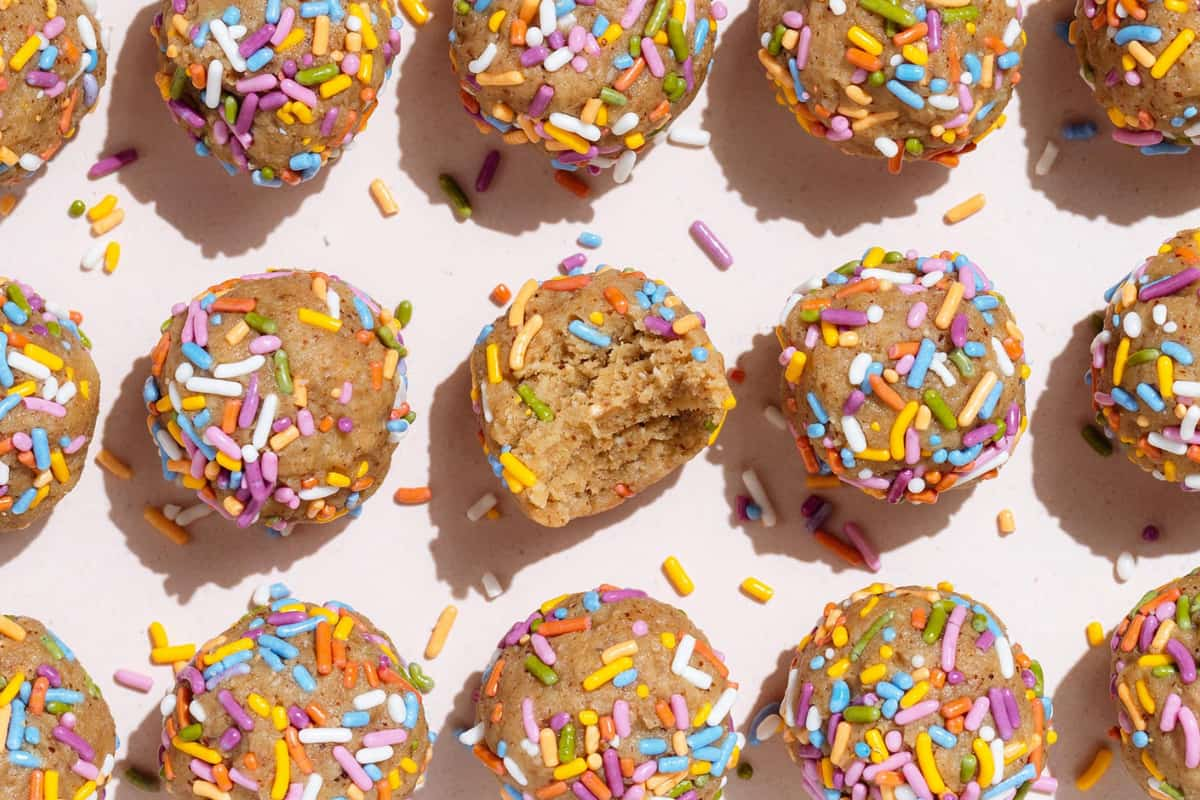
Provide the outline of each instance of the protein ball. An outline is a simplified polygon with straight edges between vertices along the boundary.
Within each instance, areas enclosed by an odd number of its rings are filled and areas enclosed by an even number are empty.
[[[524,283],[506,314],[482,329],[470,358],[473,403],[489,464],[499,480],[512,492],[520,510],[537,523],[557,528],[576,518],[606,511],[658,482],[715,441],[727,413],[735,403],[724,374],[724,360],[707,335],[704,316],[690,310],[669,288],[639,272],[610,270]]]
[[[1199,639],[1194,618],[1199,607],[1200,575],[1195,571],[1143,596],[1111,635],[1112,667],[1110,690],[1118,719],[1123,760],[1129,773],[1149,797],[1195,797],[1200,791],[1200,725],[1196,720],[1200,707],[1195,656]]]
[[[1045,769],[1046,749],[1056,741],[1050,699],[1044,695],[1042,668],[1011,641],[1003,624],[989,608],[941,583],[938,588],[901,587],[876,584],[824,609],[813,631],[796,648],[781,709],[789,753],[802,770],[804,787],[814,800],[876,796],[880,786],[890,787],[896,797],[955,797],[972,800],[1022,796],[1031,789],[1052,795],[1054,783]]]
[[[802,128],[811,135],[828,140],[849,155],[889,158],[891,171],[898,172],[904,160],[930,160],[950,166],[1006,120],[1003,112],[1019,79],[1025,37],[1021,25],[1023,10],[1019,0],[983,0],[979,2],[936,4],[882,0],[759,0],[760,60],[777,91],[778,100],[789,108]]]
[[[165,0],[151,30],[160,49],[160,67],[155,81],[176,122],[193,138],[197,155],[215,157],[230,175],[248,173],[257,186],[277,187],[309,181],[361,133],[377,106],[377,96],[400,49],[400,18],[390,0],[338,0],[245,2],[238,0]]]
[[[174,691],[163,699],[163,746],[160,750],[161,769],[168,790],[176,796],[207,796],[225,785],[232,800],[292,796],[323,800],[357,796],[407,798],[422,785],[433,750],[419,686],[432,687],[418,665],[406,665],[397,655],[392,641],[363,615],[341,603],[311,604],[284,598],[254,610],[207,644],[178,673]]]
[[[106,79],[107,58],[94,3],[86,0],[58,0],[57,4],[36,2],[5,3],[0,13],[0,54],[6,68],[0,84],[0,185],[14,184],[31,178],[77,132],[80,120],[94,109]]]
[[[53,507],[74,488],[86,464],[88,447],[92,438],[99,406],[100,378],[90,354],[91,341],[81,329],[82,315],[39,296],[28,284],[0,278],[0,302],[4,329],[0,334],[0,394],[0,440],[12,443],[0,455],[0,532],[23,529],[47,516]]]
[[[1115,141],[1140,148],[1147,155],[1187,152],[1200,130],[1195,128],[1200,92],[1194,77],[1200,64],[1200,57],[1192,48],[1200,15],[1195,8],[1183,2],[1137,4],[1135,14],[1122,13],[1091,0],[1077,0],[1074,19],[1069,31],[1081,65],[1080,73],[1115,127],[1111,134]]]
[[[1023,336],[1006,304],[980,266],[963,255],[944,252],[928,257],[876,248],[821,278],[809,281],[790,295],[780,318],[782,409],[810,476],[833,475],[871,495],[892,502],[932,503],[947,489],[994,475],[1008,460],[1027,424],[1024,385],[1030,371],[1024,360]]]
[[[500,0],[473,3],[462,0],[456,3],[449,51],[465,108],[483,133],[498,132],[507,143],[541,143],[560,169],[615,167],[614,179],[625,181],[644,147],[692,102],[707,76],[715,45],[717,20],[725,18],[724,4],[707,0],[608,0],[576,4],[539,0]]]
[[[0,747],[0,800],[27,800],[31,797],[80,798],[93,797],[104,800],[115,763],[116,736],[112,714],[101,693],[71,649],[39,621],[24,616],[0,616],[0,731],[5,738],[5,747]]]
[[[682,611],[648,598],[644,592],[604,585],[593,591],[551,599],[508,631],[483,676],[476,709],[477,725],[459,737],[501,781],[504,797],[620,797],[626,800],[660,797],[712,800],[719,796],[744,742],[729,716],[738,692],[721,657]]]
[[[258,522],[275,533],[288,534],[293,523],[333,521],[347,514],[355,517],[386,476],[393,450],[415,417],[407,403],[407,352],[396,316],[338,277],[318,272],[278,271],[231,279],[173,307],[152,355],[152,369],[144,388],[150,432],[158,446],[166,478],[196,491],[199,498],[242,528]]]
[[[1093,410],[1112,441],[1123,449],[1130,460],[1159,479],[1177,483],[1186,491],[1200,489],[1200,470],[1192,448],[1200,442],[1195,430],[1200,422],[1200,368],[1194,366],[1194,350],[1199,343],[1195,319],[1199,309],[1194,285],[1200,278],[1200,228],[1179,232],[1104,295],[1108,305],[1101,330],[1092,341],[1090,381]]]

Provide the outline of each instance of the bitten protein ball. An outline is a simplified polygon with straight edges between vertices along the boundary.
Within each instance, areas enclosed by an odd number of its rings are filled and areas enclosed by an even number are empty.
[[[1149,797],[1190,798],[1200,796],[1200,745],[1200,699],[1195,656],[1200,645],[1195,612],[1200,611],[1200,575],[1195,571],[1143,596],[1111,635],[1112,669],[1110,688],[1118,719],[1123,760],[1130,775]]]
[[[1090,382],[1093,408],[1101,425],[1131,461],[1161,480],[1177,483],[1184,490],[1200,490],[1200,467],[1196,460],[1200,438],[1196,433],[1200,417],[1200,368],[1194,364],[1194,353],[1200,342],[1197,321],[1200,311],[1196,290],[1200,275],[1200,228],[1178,233],[1104,295],[1108,304],[1102,328],[1092,342]]]
[[[155,81],[176,122],[193,138],[197,155],[215,157],[230,175],[248,173],[255,184],[272,188],[311,180],[363,130],[377,105],[377,97],[400,50],[400,20],[391,0],[316,0],[307,3],[296,0],[162,0],[162,10],[151,28],[160,50],[160,67]]]
[[[782,345],[782,409],[810,476],[833,476],[887,502],[932,503],[945,490],[991,476],[1007,462],[1027,424],[1023,388],[1030,371],[1024,360],[1023,336],[1005,302],[979,265],[962,255],[945,252],[927,257],[876,248],[821,278],[808,281],[788,298],[777,333]]]
[[[3,329],[0,333],[0,393],[0,439],[11,444],[0,453],[0,532],[25,528],[48,515],[52,508],[73,489],[85,467],[99,407],[100,378],[89,351],[92,343],[81,328],[82,315],[39,296],[28,284],[0,277],[0,299]]]
[[[348,514],[355,516],[384,479],[395,447],[415,417],[407,403],[407,351],[396,315],[342,279],[319,272],[278,271],[229,280],[173,307],[152,355],[152,368],[144,389],[150,431],[159,449],[165,477],[197,492],[199,499],[242,528],[258,523],[277,533],[288,534],[293,523],[329,522]],[[396,310],[406,317],[407,303]]]
[[[1023,11],[1019,0],[990,0],[930,4],[881,0],[759,0],[760,60],[777,91],[781,104],[786,104],[804,130],[852,155],[888,158],[892,172],[898,172],[904,160],[929,160],[955,167],[959,156],[973,150],[978,142],[1005,122],[1004,110],[1018,81],[1025,40],[1021,25]]]
[[[1090,0],[1077,0],[1074,20],[1070,28],[1070,40],[1075,46],[1083,77],[1114,126],[1111,137],[1118,142],[1140,148],[1147,155],[1187,152],[1200,132],[1196,116],[1200,108],[1200,86],[1196,78],[1200,57],[1193,45],[1200,16],[1195,7],[1183,2],[1135,4],[1132,13]]]
[[[789,753],[802,770],[806,792],[815,800],[875,797],[882,785],[899,797],[987,799],[1021,796],[1030,789],[1052,795],[1055,783],[1045,770],[1046,750],[1056,741],[1050,699],[1045,697],[1042,667],[1011,640],[1003,624],[989,608],[941,583],[938,588],[896,587],[876,584],[824,609],[813,631],[796,648],[781,709]]]
[[[418,665],[402,662],[389,638],[360,613],[337,601],[316,606],[285,597],[253,611],[208,643],[179,671],[174,690],[163,699],[163,745],[160,751],[161,771],[169,791],[179,797],[218,796],[239,800],[293,797],[317,800],[351,797],[407,799],[422,783],[433,749],[420,693],[433,687]]]
[[[723,659],[683,612],[647,597],[642,591],[602,586],[593,591],[551,599],[508,631],[484,674],[476,708],[477,725],[459,737],[501,780],[505,797],[557,797],[646,799],[661,797],[711,800],[719,796],[744,744],[729,715],[738,693]]]
[[[25,617],[0,615],[0,724],[0,734],[5,737],[5,747],[0,747],[0,800],[28,800],[32,797],[104,799],[115,764],[114,756],[117,743],[112,714],[100,691],[70,648],[39,621]]]
[[[667,286],[638,272],[610,270],[524,283],[506,314],[482,329],[470,358],[472,399],[489,465],[526,515],[539,524],[558,528],[572,519],[608,510],[661,480],[716,440],[725,417],[735,403],[724,374],[724,360],[709,338],[702,315],[689,309]]]
[[[58,152],[65,142],[76,135],[81,119],[94,109],[106,79],[107,59],[94,3],[89,0],[59,0],[55,3],[33,2],[4,3],[0,13],[0,55],[6,68],[0,79],[0,185],[14,184],[32,177]]]
[[[726,14],[724,3],[707,0],[597,0],[577,3],[548,0],[457,1],[449,51],[453,67],[460,80],[462,102],[482,133],[498,132],[506,142],[542,144],[559,169],[615,167],[612,177],[620,183],[627,179],[641,151],[691,104],[707,76],[715,45],[717,24]]]

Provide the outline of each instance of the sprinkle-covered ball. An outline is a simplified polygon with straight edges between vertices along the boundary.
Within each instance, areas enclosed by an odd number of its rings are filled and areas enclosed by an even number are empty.
[[[37,294],[28,284],[0,277],[0,312],[5,320],[0,336],[0,351],[6,354],[0,365],[0,465],[0,532],[24,528],[41,519],[75,486],[85,466],[99,407],[100,378],[89,351],[92,343],[81,328],[82,316]]]
[[[938,588],[896,587],[876,584],[839,603],[828,603],[812,632],[796,648],[781,709],[789,753],[803,771],[803,783],[813,800],[876,797],[880,787],[889,787],[896,797],[983,800],[1024,796],[1031,789],[1052,794],[1054,783],[1045,771],[1046,751],[1056,740],[1041,666],[1011,640],[1004,625],[989,608],[941,583]]]
[[[601,585],[597,590],[551,599],[507,631],[485,672],[477,697],[476,726],[459,737],[501,781],[504,797],[556,797],[646,799],[657,797],[709,800],[719,797],[744,743],[729,715],[738,693],[723,658],[682,611],[652,599],[640,591]]]
[[[760,60],[779,97],[807,133],[833,143],[846,154],[887,158],[894,173],[904,160],[929,160],[955,167],[959,156],[973,150],[978,142],[1004,122],[1004,110],[1019,79],[1025,38],[1021,25],[1023,11],[1020,0],[981,0],[941,3],[880,0],[759,0]]]
[[[655,136],[688,107],[706,78],[715,45],[717,24],[725,15],[724,3],[707,0],[562,0],[457,0],[450,46],[451,62],[460,81],[462,103],[483,133],[498,133],[508,143],[532,143],[543,147],[559,169],[615,167],[614,179],[625,181],[639,155]]]
[[[422,785],[433,747],[420,694],[433,686],[418,665],[402,662],[389,638],[360,613],[340,603],[309,604],[286,597],[254,610],[201,648],[178,673],[174,691],[163,698],[163,744],[160,750],[161,769],[168,791],[180,797],[223,797],[235,800],[293,797],[313,800],[354,797],[404,799]]]
[[[1200,645],[1196,615],[1200,608],[1200,574],[1193,572],[1143,596],[1111,635],[1112,665],[1110,688],[1118,719],[1123,762],[1136,783],[1150,797],[1190,798],[1200,795],[1200,698],[1198,694],[1196,654]]]
[[[6,746],[0,748],[0,797],[4,800],[27,800],[31,798],[94,798],[104,800],[115,764],[114,757],[117,742],[112,714],[99,689],[70,648],[39,621],[25,617],[0,615],[0,734]]]
[[[274,187],[309,181],[363,130],[377,105],[377,96],[400,49],[400,19],[391,0],[317,0],[302,2],[295,0],[164,0],[152,30],[160,50],[160,68],[155,81],[176,122],[193,138],[197,155],[215,157],[230,174],[248,173],[256,185]]]
[[[1200,65],[1200,52],[1193,47],[1200,18],[1200,12],[1192,5],[1179,0],[1157,3],[1131,4],[1132,14],[1125,7],[1088,0],[1077,0],[1074,20],[1070,28],[1070,41],[1075,45],[1083,76],[1114,126],[1112,137],[1118,142],[1139,148],[1147,155],[1186,152],[1200,133],[1196,117],[1200,107],[1200,86],[1195,78]]]
[[[798,288],[789,298],[781,317],[782,409],[810,475],[835,475],[842,481],[889,502],[935,503],[940,492],[991,476],[1007,462],[1028,422],[1024,409],[1024,384],[1030,371],[1024,360],[1023,336],[1008,307],[980,266],[963,255],[944,252],[930,256],[872,248],[864,256]]]
[[[5,68],[0,76],[0,185],[13,184],[33,177],[64,143],[75,136],[81,119],[94,109],[106,79],[107,60],[94,0],[59,0],[55,3],[27,1],[5,2],[0,10],[0,57]]]
[[[669,288],[639,272],[610,270],[524,283],[506,314],[481,330],[470,359],[471,395],[488,461],[498,480],[511,491],[519,508],[536,523],[553,527],[612,508],[669,475],[715,440],[734,399],[724,375],[724,361],[706,333],[704,316],[689,309]]]
[[[1200,451],[1197,426],[1200,421],[1200,373],[1193,354],[1200,345],[1200,337],[1193,319],[1199,307],[1196,292],[1200,275],[1200,228],[1180,232],[1106,293],[1107,308],[1102,328],[1092,342],[1090,379],[1093,409],[1109,437],[1124,450],[1129,459],[1161,480],[1178,483],[1182,490],[1200,490],[1200,467],[1196,459]]]
[[[146,380],[143,396],[149,410],[148,426],[160,453],[165,477],[196,492],[199,498],[242,528],[258,523],[285,535],[293,523],[329,522],[348,514],[356,516],[384,479],[395,447],[415,417],[407,403],[406,351],[397,316],[342,279],[319,272],[278,271],[228,280],[174,306],[152,355],[151,375]],[[400,304],[399,315],[407,316],[407,304]]]

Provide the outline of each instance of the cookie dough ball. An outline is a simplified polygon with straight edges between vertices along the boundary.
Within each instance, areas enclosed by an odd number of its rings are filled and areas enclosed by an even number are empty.
[[[159,449],[165,474],[242,528],[257,522],[285,536],[293,523],[326,522],[361,513],[361,504],[378,489],[388,469],[393,450],[415,417],[407,402],[406,347],[395,315],[340,278],[317,272],[279,271],[228,280],[173,308],[152,355],[152,368],[144,389],[149,429]]]
[[[498,776],[508,796],[624,797],[628,800],[666,796],[710,800],[719,797],[743,743],[729,715],[738,693],[723,659],[682,611],[654,600],[641,591],[602,586],[596,590],[552,599],[507,631],[483,676],[476,709],[477,725],[459,738]]]
[[[571,520],[611,509],[667,476],[716,439],[726,415],[735,402],[724,375],[724,360],[709,338],[702,315],[689,309],[665,284],[647,279],[641,272],[611,270],[524,283],[506,314],[482,329],[470,358],[472,400],[488,460],[498,479],[512,492],[519,508],[536,523],[556,528]]]
[[[86,0],[58,0],[57,6],[36,2],[6,3],[0,14],[0,53],[6,69],[0,83],[0,186],[14,184],[32,178],[77,131],[80,120],[94,109],[106,79],[107,59],[93,2]]]
[[[47,516],[53,507],[74,488],[85,466],[99,407],[100,378],[89,351],[92,343],[81,328],[82,316],[38,295],[28,284],[0,277],[0,313],[3,317],[0,351],[6,354],[0,365],[0,441],[9,443],[0,454],[0,532],[23,529]]]
[[[456,3],[449,55],[462,89],[460,97],[482,133],[499,132],[507,143],[540,143],[561,169],[616,167],[613,178],[623,183],[634,166],[638,153],[690,105],[707,76],[715,45],[717,21],[725,17],[724,3],[707,0],[606,0],[577,4],[540,0],[496,0],[473,3],[462,0]]]
[[[1090,379],[1093,409],[1109,437],[1122,448],[1130,460],[1161,480],[1178,483],[1183,490],[1200,490],[1200,466],[1194,460],[1200,440],[1197,429],[1200,417],[1200,366],[1194,365],[1194,354],[1200,346],[1200,306],[1196,294],[1200,273],[1196,252],[1200,245],[1200,228],[1178,233],[1105,295],[1109,303],[1102,328],[1093,341]]]
[[[1200,695],[1195,656],[1200,645],[1195,612],[1200,611],[1200,575],[1195,571],[1143,596],[1111,635],[1112,663],[1110,690],[1118,719],[1123,760],[1130,775],[1149,797],[1200,797],[1200,725],[1196,722],[1200,709]]]
[[[781,708],[789,754],[803,770],[804,784],[813,800],[874,796],[883,775],[896,776],[895,797],[992,798],[1022,796],[1022,787],[1053,793],[1053,784],[1044,772],[1046,749],[1056,741],[1050,699],[1044,696],[1043,668],[1011,640],[1004,625],[988,607],[942,583],[938,588],[896,587],[876,584],[824,609],[813,631],[799,645],[789,670],[787,690]],[[822,769],[831,765],[834,793],[827,791]]]
[[[1021,25],[1023,13],[1019,0],[986,0],[970,4],[925,5],[921,2],[877,0],[759,0],[760,59],[781,103],[787,105],[805,132],[830,142],[849,155],[888,158],[892,171],[898,171],[903,160],[931,160],[955,167],[959,156],[973,150],[978,142],[1004,122],[1004,110],[1018,81],[1025,38]]]
[[[336,159],[364,128],[377,106],[377,96],[400,49],[400,19],[391,0],[316,0],[312,2],[296,0],[165,0],[151,30],[160,48],[160,67],[155,81],[176,122],[193,138],[197,155],[213,155],[230,175],[247,172],[255,184],[272,188],[312,180],[329,161]]]
[[[167,790],[179,797],[205,796],[224,781],[233,783],[232,798],[300,796],[317,800],[354,796],[408,798],[422,783],[433,750],[421,694],[433,686],[418,665],[403,663],[389,637],[358,612],[336,601],[318,605],[285,599],[257,608],[204,646],[178,674],[175,690],[163,700],[164,727],[160,763]]]
[[[114,756],[117,742],[112,714],[100,691],[70,648],[40,622],[28,617],[0,615],[0,729],[7,745],[0,748],[0,800],[27,800],[32,796],[93,797],[103,800],[115,765]],[[58,795],[51,795],[44,789],[57,781]]]
[[[833,475],[871,495],[892,502],[933,503],[945,490],[991,476],[1007,462],[1027,424],[1024,385],[1030,371],[1024,360],[1023,336],[1008,307],[980,266],[962,255],[945,252],[928,256],[872,248],[866,255],[798,288],[789,298],[781,317],[782,409],[810,475]]]
[[[1200,27],[1200,11],[1188,4],[1149,3],[1137,6],[1138,16],[1106,11],[1106,5],[1089,0],[1078,0],[1069,34],[1080,61],[1082,75],[1115,127],[1111,135],[1115,141],[1140,148],[1147,155],[1187,152],[1200,132],[1195,118],[1200,107],[1200,81],[1196,78],[1200,65],[1200,53],[1190,46],[1195,38],[1195,28]]]

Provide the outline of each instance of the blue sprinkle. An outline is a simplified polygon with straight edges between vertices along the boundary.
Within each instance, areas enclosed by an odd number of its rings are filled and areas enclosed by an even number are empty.
[[[640,754],[646,756],[657,756],[667,752],[668,748],[668,743],[665,739],[659,738],[648,738],[640,740],[638,747]],[[718,727],[718,734],[717,739],[721,735]]]
[[[1135,388],[1137,394],[1154,412],[1162,412],[1165,408],[1165,404],[1159,392],[1153,387],[1143,382],[1138,384]]]
[[[896,67],[895,72],[896,78],[905,82],[919,82],[925,77],[925,69],[918,65],[906,62],[901,64]]]
[[[812,411],[819,421],[823,424],[829,422],[829,417],[820,401],[814,393],[810,391],[807,395],[806,399]]]
[[[1159,347],[1160,351],[1171,358],[1179,364],[1184,366],[1188,366],[1192,364],[1194,360],[1192,353],[1184,346],[1176,342],[1169,340],[1164,340]]]
[[[370,720],[370,714],[366,711],[356,711],[345,712],[341,719],[342,726],[348,728],[363,727],[369,724]]]
[[[1119,387],[1113,387],[1110,394],[1113,400],[1120,406],[1126,410],[1133,412],[1138,411],[1138,404],[1129,393]]]
[[[610,347],[612,337],[577,319],[571,321],[568,326],[568,330],[577,337],[589,343],[599,347]]]
[[[613,680],[613,685],[617,688],[623,688],[632,684],[637,680],[639,674],[637,668],[632,668],[619,673]]]
[[[310,672],[302,664],[298,664],[293,667],[292,674],[297,683],[305,693],[310,693],[316,690],[317,686],[316,682]]]
[[[602,237],[598,234],[589,231],[585,231],[578,236],[577,242],[580,246],[592,249],[599,248],[603,243]]]

